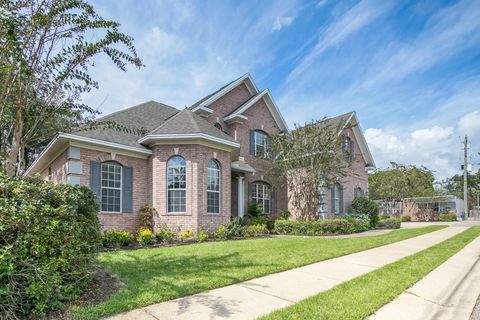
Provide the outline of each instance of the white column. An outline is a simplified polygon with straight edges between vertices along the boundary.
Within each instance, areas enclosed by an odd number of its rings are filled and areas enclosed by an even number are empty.
[[[238,208],[238,216],[241,218],[243,218],[244,214],[244,185],[243,180],[244,182],[244,177],[239,176],[237,177],[238,183],[238,190],[237,194]]]

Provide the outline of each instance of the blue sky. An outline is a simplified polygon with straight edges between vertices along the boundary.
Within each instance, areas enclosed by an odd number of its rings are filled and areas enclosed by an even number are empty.
[[[461,137],[467,132],[471,137],[471,162],[477,164],[480,160],[477,153],[480,149],[480,1],[335,1],[331,0],[315,1],[171,1],[97,0],[92,3],[101,16],[120,21],[122,31],[134,37],[136,47],[146,66],[139,70],[131,68],[125,73],[117,70],[104,58],[98,59],[92,71],[101,88],[84,96],[84,101],[105,114],[149,100],[156,100],[181,109],[242,74],[250,72],[260,89],[269,88],[289,125],[355,110],[357,114],[378,167],[385,168],[389,161],[428,166],[440,178],[458,173],[461,160]]]

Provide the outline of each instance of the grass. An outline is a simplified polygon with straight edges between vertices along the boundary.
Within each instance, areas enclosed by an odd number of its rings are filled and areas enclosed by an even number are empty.
[[[286,308],[279,310],[261,318],[263,320],[310,319],[342,319],[347,320],[364,319],[400,294],[460,250],[471,241],[480,235],[480,227],[472,227],[457,235],[434,246],[369,273],[339,285],[330,290],[326,291]]]
[[[101,304],[85,307],[73,307],[71,311],[74,317],[80,319],[97,319],[101,317],[184,296],[232,284],[273,273],[348,254],[392,243],[438,230],[445,226],[430,226],[425,228],[396,230],[386,234],[377,236],[353,238],[319,238],[283,237],[221,242],[211,242],[177,247],[157,248],[101,253],[98,259],[101,266],[116,274],[125,284],[120,291]]]

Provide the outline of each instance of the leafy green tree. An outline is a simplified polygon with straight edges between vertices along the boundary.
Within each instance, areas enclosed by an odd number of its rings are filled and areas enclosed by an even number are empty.
[[[369,194],[372,199],[391,201],[399,201],[405,198],[427,196],[432,196],[437,193],[433,186],[435,179],[432,171],[422,166],[408,165],[404,165],[393,162],[391,162],[391,167],[385,170],[379,170],[369,175]]]
[[[452,194],[462,199],[464,198],[463,190],[464,180],[463,174],[457,174],[453,176],[445,179],[440,182],[440,192],[444,194]],[[467,185],[469,197],[469,207],[477,204],[477,196],[480,192],[480,169],[476,173],[468,174],[467,179]]]
[[[274,160],[268,174],[275,187],[287,186],[288,192],[288,200],[293,208],[293,212],[298,220],[316,220],[319,197],[319,190],[345,176],[349,164],[344,159],[341,146],[342,137],[339,133],[344,123],[335,126],[324,120],[310,122],[301,128],[298,124],[290,133],[271,137],[271,151]]]
[[[379,219],[378,215],[379,209],[378,205],[372,200],[366,197],[356,197],[352,202],[352,207],[354,211],[355,214],[367,215],[369,219],[369,225],[372,229],[373,228],[377,225]]]
[[[97,14],[92,6],[84,0],[2,0],[0,10],[0,155],[3,169],[9,176],[20,175],[26,164],[26,158],[30,153],[29,148],[37,148],[43,145],[60,129],[66,129],[80,125],[92,119],[97,112],[80,101],[80,95],[98,87],[98,83],[89,75],[89,68],[94,65],[94,58],[101,54],[106,55],[119,69],[124,70],[130,64],[141,68],[142,63],[135,50],[132,38],[120,32],[118,22],[104,19]]]

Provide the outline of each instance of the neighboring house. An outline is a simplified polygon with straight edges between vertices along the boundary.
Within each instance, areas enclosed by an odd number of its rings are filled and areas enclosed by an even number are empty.
[[[275,219],[280,211],[288,209],[287,190],[273,191],[266,174],[272,163],[261,156],[268,150],[268,136],[289,132],[288,128],[268,89],[259,92],[250,75],[246,74],[182,111],[161,103],[151,101],[107,115],[97,121],[111,121],[131,129],[121,131],[103,128],[81,131],[69,134],[59,133],[26,171],[26,175],[37,173],[54,182],[88,186],[96,192],[100,210],[99,217],[105,229],[117,228],[134,231],[140,224],[139,209],[147,203],[155,208],[155,224],[177,229],[211,229],[230,220],[232,216],[245,216],[249,204],[256,202],[262,204],[270,219]],[[350,140],[344,145],[353,151],[349,176],[321,194],[326,203],[319,210],[339,214],[348,211],[354,195],[364,194],[368,190],[366,169],[374,164],[354,112],[333,119],[345,121],[344,134]]]

